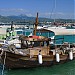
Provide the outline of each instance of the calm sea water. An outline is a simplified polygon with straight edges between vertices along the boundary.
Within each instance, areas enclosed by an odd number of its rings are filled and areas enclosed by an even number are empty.
[[[75,75],[75,60],[62,64],[56,65],[49,67],[44,67],[34,68],[24,69],[10,70],[4,70],[4,75]],[[64,40],[66,42],[75,43],[75,36],[73,35],[69,36],[68,34],[68,36],[64,36]],[[62,43],[62,40],[56,40],[56,43]],[[2,72],[1,74],[2,70],[2,68],[0,65],[0,75],[2,75]],[[57,39],[58,38],[62,38],[63,36],[56,36],[55,38]],[[48,36],[48,33],[44,33],[41,35]],[[37,35],[40,35],[38,32]],[[52,35],[51,33],[50,36]],[[29,34],[29,33],[28,32],[28,34]]]
[[[33,68],[25,69],[11,70],[6,70],[4,71],[4,75],[75,75],[75,60],[62,64],[56,65],[49,67],[45,67]],[[3,69],[0,69],[0,75],[1,75],[1,70]]]

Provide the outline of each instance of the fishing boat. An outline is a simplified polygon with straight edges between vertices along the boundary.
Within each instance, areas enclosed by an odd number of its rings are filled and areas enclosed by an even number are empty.
[[[23,38],[21,45],[21,48],[15,48],[15,46],[11,44],[12,45],[10,45],[6,48],[0,48],[0,54],[1,60],[1,64],[4,64],[6,68],[12,69],[17,68],[27,68],[31,67],[46,66],[51,66],[51,65],[63,63],[71,60],[75,59],[75,45],[73,44],[63,43],[65,44],[59,45],[54,45],[52,48],[51,44],[48,43],[52,40],[51,39],[39,36],[29,36],[31,37],[27,37]]]
[[[6,47],[2,46],[0,48],[0,63],[4,65],[5,67],[9,69],[20,68],[25,68],[34,67],[49,66],[62,63],[75,59],[75,44],[64,43],[60,45],[58,44],[59,45],[53,44],[51,44],[51,38],[49,38],[41,36],[36,36],[38,21],[38,14],[37,12],[37,17],[36,19],[34,31],[33,34],[35,35],[29,36],[20,36],[19,39],[21,41],[20,45],[21,43],[21,47],[17,48],[16,49],[15,44],[11,44]],[[57,30],[53,30],[52,28],[52,30],[48,30],[44,29],[45,30],[50,32],[50,31],[55,33],[55,35],[59,35],[63,34],[63,35],[67,34],[68,35],[75,34],[73,31],[74,30],[64,30],[66,31],[62,33],[62,29],[58,34]]]

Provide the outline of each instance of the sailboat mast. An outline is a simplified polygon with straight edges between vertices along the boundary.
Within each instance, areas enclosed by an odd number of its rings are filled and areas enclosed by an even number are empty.
[[[35,22],[35,27],[33,33],[33,35],[37,35],[36,34],[38,23],[38,13],[37,11],[37,16]]]

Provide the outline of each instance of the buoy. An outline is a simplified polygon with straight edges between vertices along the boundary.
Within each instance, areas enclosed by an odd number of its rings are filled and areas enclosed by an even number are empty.
[[[72,49],[69,53],[69,59],[72,60],[73,60],[73,54]]]
[[[56,62],[60,62],[60,57],[59,53],[56,53]]]
[[[42,64],[43,63],[42,56],[39,52],[38,58],[39,64]]]

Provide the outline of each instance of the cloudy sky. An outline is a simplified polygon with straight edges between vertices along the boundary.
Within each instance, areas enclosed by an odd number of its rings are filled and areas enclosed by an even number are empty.
[[[75,0],[0,0],[0,15],[5,15],[3,16],[11,15],[15,15],[26,14],[28,16],[36,16],[36,12],[38,12],[40,17],[53,18],[70,18],[68,19],[72,18],[75,18],[74,16],[75,16],[74,12],[75,14],[74,10],[75,12],[74,4],[75,6],[74,2],[75,4]]]

